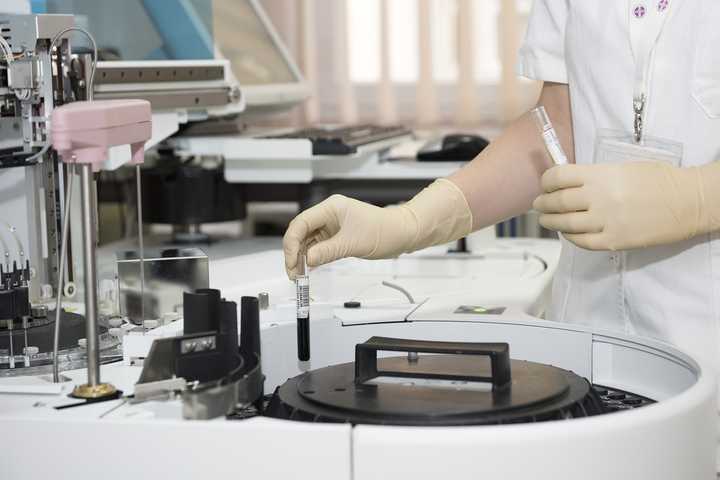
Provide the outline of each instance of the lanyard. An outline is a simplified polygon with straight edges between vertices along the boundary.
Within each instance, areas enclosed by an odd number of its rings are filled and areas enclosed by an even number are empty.
[[[652,64],[653,55],[663,28],[669,15],[670,5],[679,0],[628,0],[629,18],[629,31],[631,44],[635,62],[634,86],[633,91],[634,137],[636,142],[641,143],[643,136],[643,124],[647,95],[649,76]]]

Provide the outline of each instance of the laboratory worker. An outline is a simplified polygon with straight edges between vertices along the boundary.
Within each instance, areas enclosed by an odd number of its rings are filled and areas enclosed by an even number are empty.
[[[373,259],[387,258],[453,240],[533,208],[541,212],[540,224],[561,234],[562,253],[553,288],[549,318],[668,341],[717,363],[718,359],[720,298],[720,44],[720,0],[534,0],[526,40],[519,53],[519,74],[544,82],[537,104],[545,106],[570,164],[554,165],[529,111],[514,122],[474,160],[450,177],[437,180],[403,205],[381,208],[336,194],[294,218],[284,237],[286,268],[291,278],[296,274],[298,250],[307,246],[308,263],[312,268],[346,256]]]

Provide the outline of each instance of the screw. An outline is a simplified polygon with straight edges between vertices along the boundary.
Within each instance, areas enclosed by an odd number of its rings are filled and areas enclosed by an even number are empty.
[[[235,87],[230,90],[229,94],[229,98],[232,103],[236,103],[239,102],[242,96],[241,92],[239,88]]]

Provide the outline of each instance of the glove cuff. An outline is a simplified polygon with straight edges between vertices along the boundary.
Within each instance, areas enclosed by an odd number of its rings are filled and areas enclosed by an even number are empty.
[[[472,213],[464,193],[456,184],[447,179],[438,179],[401,207],[411,214],[417,226],[413,238],[405,252],[408,253],[428,247],[454,241],[471,233],[473,229],[473,222]]]

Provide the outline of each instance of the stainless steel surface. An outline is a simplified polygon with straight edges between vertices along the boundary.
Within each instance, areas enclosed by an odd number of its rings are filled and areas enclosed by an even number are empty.
[[[264,378],[258,365],[243,375],[235,376],[229,371],[227,376],[203,383],[176,377],[174,373],[175,357],[171,339],[156,340],[148,357],[145,361],[140,379],[135,387],[135,397],[131,403],[136,403],[149,400],[160,400],[172,398],[179,392],[182,397],[183,419],[209,419],[231,414],[237,407],[241,408],[250,404],[261,396]]]
[[[238,379],[225,382],[218,382],[213,386],[209,388],[188,389],[182,392],[183,409],[183,418],[191,420],[198,420],[216,418],[230,414],[237,409],[241,409],[250,405],[257,399],[262,396],[264,376],[259,366]]]
[[[82,221],[85,294],[85,305],[88,377],[88,385],[95,386],[100,384],[98,323],[97,314],[97,288],[95,247],[96,249],[95,227],[93,220],[92,195],[92,167],[84,163],[81,167],[81,213]]]
[[[35,167],[30,167],[34,170],[33,179],[34,184],[39,186],[34,202],[36,206],[33,227],[37,233],[29,240],[29,257],[37,272],[36,281],[31,283],[31,298],[37,298],[41,295],[39,289],[42,284],[52,285],[56,284],[60,270],[61,237],[62,233],[62,213],[65,207],[65,200],[63,193],[67,190],[65,181],[69,177],[62,174],[63,166],[54,162],[54,154],[47,156],[49,160]],[[75,278],[71,266],[70,252],[66,258],[64,269],[64,281],[71,281]]]
[[[63,216],[63,220],[61,246],[61,251],[57,279],[56,302],[53,349],[53,382],[57,384],[60,380],[58,359],[60,327],[61,319],[61,309],[65,266],[67,262],[68,239],[69,225],[69,213],[72,197],[73,186],[72,184],[74,175],[68,169],[69,177],[67,186]]]
[[[176,392],[183,392],[187,387],[187,383],[185,379],[176,377],[170,379],[144,383],[137,383],[134,388],[134,397],[130,403],[138,403],[150,400],[159,400],[172,398]]]
[[[12,63],[33,62],[35,68],[28,64],[30,71],[18,65],[19,87],[23,89],[21,78],[34,71],[36,77],[33,82],[35,86],[30,97],[25,97],[27,90],[10,91],[12,96],[20,95],[14,113],[22,118],[24,151],[30,153],[34,147],[42,147],[48,144],[47,120],[50,116],[57,100],[67,101],[63,86],[67,78],[65,73],[53,59],[50,44],[58,33],[73,26],[74,20],[71,15],[0,15],[0,28],[15,54],[21,53],[26,55]],[[69,51],[69,43],[65,40],[57,44],[57,54],[63,58]]]
[[[37,45],[37,41],[43,39],[51,39],[65,29],[73,26],[75,18],[71,15],[0,15],[0,24],[5,31],[3,33],[11,47],[14,53],[29,51],[34,51]]]
[[[226,72],[230,67],[226,60],[210,60],[206,61],[181,61],[143,62],[147,65],[139,65],[135,62],[99,62],[96,82],[95,95],[97,99],[117,99],[130,98],[150,101],[154,109],[188,108],[193,109],[203,109],[207,107],[220,107],[228,105],[240,105],[242,98],[235,90]]]
[[[216,107],[224,106],[230,103],[237,103],[232,101],[233,97],[231,87],[218,87],[198,90],[196,89],[180,89],[174,88],[162,91],[155,91],[140,89],[134,90],[110,92],[102,91],[95,91],[95,98],[100,100],[121,99],[140,99],[148,101],[152,104],[153,110],[159,110],[177,108],[193,108]]]
[[[11,359],[8,350],[0,351],[0,378],[23,376],[52,375],[54,358],[52,352],[40,352],[32,354],[30,367],[8,369]],[[80,346],[61,350],[58,354],[59,370],[64,371],[81,369],[87,367],[86,356],[86,349]],[[100,338],[101,343],[100,362],[103,364],[115,362],[122,359],[122,350],[117,338],[104,334]],[[11,361],[16,363],[20,358],[16,353]],[[61,373],[60,382],[68,381]]]
[[[34,89],[37,87],[39,79],[39,63],[37,57],[30,57],[17,60],[11,63],[10,65],[8,77],[10,87],[14,89]]]
[[[141,173],[141,168],[139,164],[135,168],[136,180],[136,197],[138,228],[139,256],[140,278],[140,321],[143,322],[143,327],[145,328],[144,323],[146,319],[145,312],[145,304],[144,300],[145,296],[145,280],[144,257],[144,239],[142,209],[142,196]]]
[[[42,285],[55,285],[58,271],[60,216],[63,206],[63,179],[54,153],[49,153],[49,119],[57,103],[73,102],[65,63],[70,53],[69,40],[58,39],[55,50],[51,52],[51,41],[62,31],[73,26],[74,20],[72,15],[0,15],[0,27],[16,56],[8,84],[0,81],[0,103],[4,108],[4,116],[0,123],[0,149],[15,149],[0,153],[0,167],[25,165],[23,189],[18,192],[0,191],[0,209],[4,220],[21,227],[21,234],[27,247],[26,255],[35,274],[30,285],[30,297],[33,301],[40,298]],[[6,203],[18,205],[18,197],[27,208],[9,207]],[[8,200],[3,197],[8,194],[14,195]]]
[[[23,144],[23,140],[22,123],[18,117],[4,117],[0,119],[0,149],[20,148]]]
[[[164,313],[182,311],[183,292],[209,287],[209,271],[207,255],[201,250],[196,248],[168,248],[164,249],[146,249],[143,263],[145,274],[145,294],[143,298],[146,319],[160,319]],[[140,293],[141,289],[139,253],[135,251],[117,252],[117,266],[121,313],[137,324],[141,322]]]
[[[25,356],[25,366],[28,367],[30,366],[30,363],[27,352],[30,350],[28,340],[28,317],[24,317],[22,321],[23,322],[22,329],[23,327],[24,346],[22,351]]]
[[[14,348],[12,331],[13,329],[13,320],[7,320],[7,327],[10,333],[9,338],[9,369],[15,369],[15,363]]]
[[[215,80],[222,80],[226,77],[223,65],[191,66],[163,66],[161,62],[154,66],[132,66],[118,67],[115,62],[99,62],[96,85],[139,83],[146,84],[181,81],[186,82],[195,82]]]

